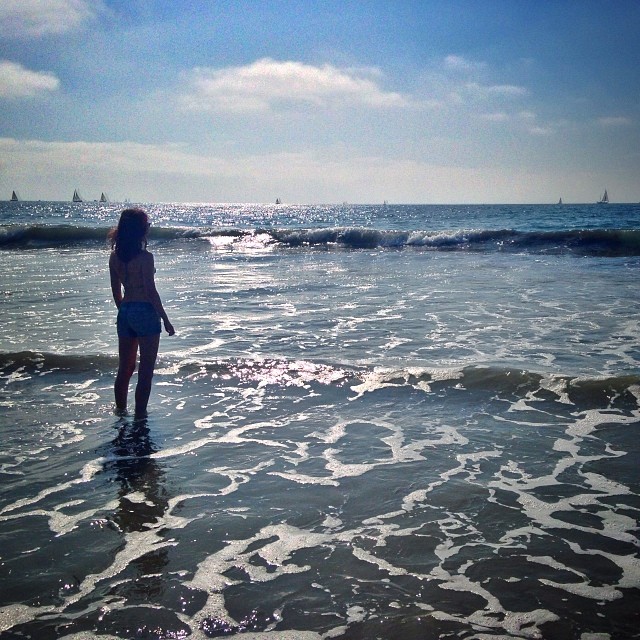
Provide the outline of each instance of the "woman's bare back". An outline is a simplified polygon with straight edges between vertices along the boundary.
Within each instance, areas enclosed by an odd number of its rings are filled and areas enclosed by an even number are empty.
[[[152,298],[155,288],[153,280],[154,267],[153,256],[151,253],[145,250],[140,253],[126,263],[120,260],[114,252],[110,258],[110,265],[117,275],[118,279],[122,284],[124,291],[122,302],[155,302]]]

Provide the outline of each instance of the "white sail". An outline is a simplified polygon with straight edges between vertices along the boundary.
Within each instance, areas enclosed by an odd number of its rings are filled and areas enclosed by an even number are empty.
[[[104,192],[101,193],[100,202],[103,203],[108,203],[109,201],[108,197],[107,196]]]
[[[608,193],[606,188],[601,198],[598,202],[600,203],[598,204],[608,204],[609,202],[609,198]]]
[[[77,189],[75,189],[73,194],[72,201],[75,202],[83,202],[83,200]]]

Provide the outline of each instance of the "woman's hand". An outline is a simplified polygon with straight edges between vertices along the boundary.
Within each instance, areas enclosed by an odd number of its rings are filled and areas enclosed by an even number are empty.
[[[165,320],[164,323],[164,327],[169,336],[173,336],[175,334],[175,330],[173,326],[170,322],[169,320]]]

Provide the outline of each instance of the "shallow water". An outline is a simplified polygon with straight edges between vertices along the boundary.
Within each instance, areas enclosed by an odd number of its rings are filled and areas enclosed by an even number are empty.
[[[634,229],[638,209],[616,210],[597,226],[593,207],[570,211],[574,224],[558,221],[546,207],[444,209],[314,208],[150,206],[163,225],[152,242],[159,288],[178,335],[164,338],[147,421],[112,415],[112,387],[117,358],[103,234],[117,210],[96,205],[69,214],[69,205],[49,206],[40,235],[6,243],[1,253],[3,334],[0,338],[1,427],[4,445],[0,457],[0,633],[7,638],[109,637],[200,638],[240,634],[247,638],[637,638],[640,576],[637,525],[640,506],[638,429],[640,424],[638,253],[608,236],[607,246],[575,245],[578,229]],[[486,244],[389,244],[368,232],[404,229],[419,237],[437,230],[451,240],[464,228],[556,233],[509,248]],[[25,205],[24,216],[6,225],[30,225],[35,205]],[[353,235],[327,240],[326,232],[340,224]],[[314,242],[292,243],[290,234],[299,229]],[[72,230],[48,229],[66,215]]]

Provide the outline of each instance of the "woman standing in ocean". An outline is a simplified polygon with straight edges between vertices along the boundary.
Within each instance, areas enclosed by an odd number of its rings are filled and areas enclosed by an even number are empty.
[[[119,345],[119,365],[114,387],[116,411],[126,412],[129,383],[135,369],[137,356],[139,350],[138,379],[135,392],[135,416],[145,418],[158,350],[162,319],[166,331],[171,337],[175,331],[167,316],[155,285],[154,255],[147,250],[147,236],[150,225],[147,214],[141,209],[132,208],[122,211],[118,225],[108,233],[112,248],[109,262],[111,287],[115,303],[118,309],[117,326]]]

